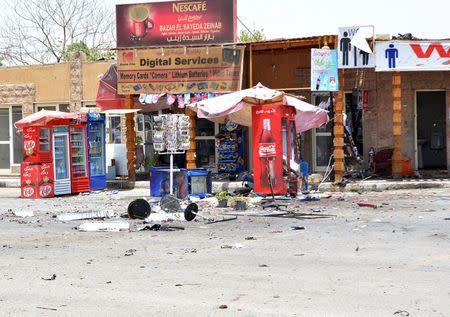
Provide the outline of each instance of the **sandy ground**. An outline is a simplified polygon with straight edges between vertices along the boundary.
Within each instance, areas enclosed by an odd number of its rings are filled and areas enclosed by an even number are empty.
[[[147,190],[124,191],[114,195],[110,192],[34,201],[18,199],[18,189],[0,189],[0,314],[19,316],[286,316],[407,316],[450,316],[450,219],[450,194],[447,189],[380,192],[361,194],[335,194],[330,198],[308,203],[294,202],[292,208],[298,212],[336,215],[328,218],[304,219],[242,216],[236,221],[208,224],[202,222],[180,223],[186,230],[170,232],[157,231],[123,232],[82,232],[72,229],[82,221],[60,222],[54,216],[67,211],[83,211],[111,209],[122,214],[133,199],[147,195]],[[21,218],[13,216],[13,211],[32,210],[35,217]],[[378,204],[378,209],[358,207],[356,201]],[[305,230],[290,230],[293,225],[304,226]],[[54,275],[55,280],[43,280]]]

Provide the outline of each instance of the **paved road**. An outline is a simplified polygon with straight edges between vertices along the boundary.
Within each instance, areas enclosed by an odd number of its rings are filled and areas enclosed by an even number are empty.
[[[17,189],[0,189],[0,315],[95,316],[312,316],[407,316],[446,316],[450,316],[450,219],[450,196],[447,189],[380,192],[362,194],[335,194],[330,198],[315,202],[292,204],[296,212],[336,215],[328,218],[304,219],[261,217],[241,217],[236,221],[208,224],[201,222],[183,223],[185,230],[173,232],[151,231],[107,233],[90,233],[73,230],[80,222],[60,223],[54,216],[65,211],[78,211],[110,209],[123,214],[130,200],[147,194],[147,190],[124,191],[117,194],[104,193],[36,201],[18,199]],[[18,210],[33,210],[35,217],[19,219],[11,214]],[[357,207],[357,202],[375,203],[380,208]],[[306,230],[291,230],[292,225],[303,226]],[[43,280],[54,275],[55,280]]]

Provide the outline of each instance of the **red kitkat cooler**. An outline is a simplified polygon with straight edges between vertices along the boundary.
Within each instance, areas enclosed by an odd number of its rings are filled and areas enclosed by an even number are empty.
[[[38,184],[38,197],[41,198],[50,198],[54,197],[54,177],[53,164],[51,163],[43,163],[39,165]]]
[[[296,131],[295,124],[295,109],[290,106],[276,105],[272,105],[252,106],[252,113],[253,149],[254,176],[254,189],[256,193],[263,194],[271,194],[271,186],[275,195],[286,195],[288,190],[287,177],[289,172],[292,168],[291,164],[297,161]]]
[[[54,178],[53,167],[51,163],[34,164],[26,163],[21,163],[21,198],[29,198],[33,199],[38,198],[49,198],[54,197]]]

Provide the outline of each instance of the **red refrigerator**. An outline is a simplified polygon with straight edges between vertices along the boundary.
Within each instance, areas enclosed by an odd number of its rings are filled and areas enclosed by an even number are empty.
[[[24,128],[23,129],[23,152],[24,162],[36,162],[34,163],[43,162],[52,162],[52,147],[51,128],[47,126],[42,127],[40,126],[29,126]]]
[[[70,141],[71,173],[71,193],[90,192],[90,180],[88,168],[87,134],[87,123],[81,123],[74,125],[70,125]]]
[[[289,174],[298,160],[297,153],[295,119],[295,110],[292,106],[274,105],[252,106],[253,157],[254,169],[254,189],[255,193],[271,195],[272,191],[276,195],[287,195],[289,188]]]

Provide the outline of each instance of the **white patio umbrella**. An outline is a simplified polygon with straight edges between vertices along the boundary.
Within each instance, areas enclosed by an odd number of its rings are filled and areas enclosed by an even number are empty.
[[[205,118],[217,122],[224,122],[228,120],[244,126],[252,126],[251,107],[255,105],[273,104],[277,104],[293,106],[297,112],[295,121],[296,123],[297,132],[303,132],[315,127],[319,127],[328,121],[328,116],[326,111],[301,100],[293,96],[288,95],[284,92],[270,89],[259,83],[251,88],[223,95],[218,97],[200,101],[187,105],[195,111],[196,111],[199,118]]]

